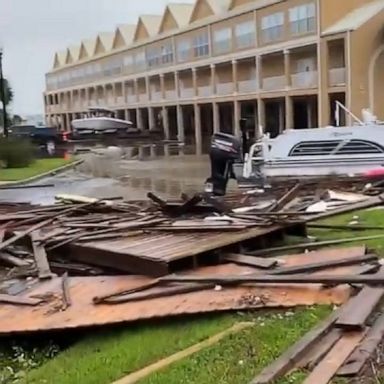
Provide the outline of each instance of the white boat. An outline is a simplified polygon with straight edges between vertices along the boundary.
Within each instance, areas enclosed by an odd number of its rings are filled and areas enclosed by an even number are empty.
[[[336,175],[358,176],[370,170],[384,166],[384,123],[379,121],[367,110],[363,110],[363,121],[359,119],[340,104],[337,109],[336,121],[339,121],[339,109],[342,108],[354,118],[356,124],[352,126],[331,126],[323,128],[288,130],[273,139],[266,134],[252,146],[243,163],[235,165],[235,173],[247,180],[273,177],[294,178]]]
[[[87,114],[81,119],[76,119],[71,122],[74,132],[81,134],[86,134],[93,133],[97,134],[106,133],[113,133],[119,131],[132,131],[136,130],[132,128],[133,124],[131,121],[124,120],[115,118],[115,112],[111,110],[103,108],[90,108]]]

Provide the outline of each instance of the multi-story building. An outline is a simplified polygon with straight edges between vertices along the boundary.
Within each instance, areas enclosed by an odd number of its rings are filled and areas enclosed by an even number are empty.
[[[121,25],[112,33],[103,33],[55,55],[53,69],[46,75],[45,110],[47,122],[68,130],[72,119],[80,117],[90,106],[103,106],[116,110],[118,116],[129,119],[142,129],[150,130],[161,127],[166,139],[177,139],[195,144],[199,153],[202,149],[202,145],[213,132],[228,132],[239,134],[239,119],[246,116],[250,127],[256,134],[261,127],[273,136],[285,129],[325,126],[334,122],[335,101],[339,101],[357,115],[365,108],[370,108],[379,118],[384,120],[384,0],[196,0],[195,4],[169,4],[162,15],[140,15],[137,25]],[[345,123],[351,123],[349,116],[344,116]]]

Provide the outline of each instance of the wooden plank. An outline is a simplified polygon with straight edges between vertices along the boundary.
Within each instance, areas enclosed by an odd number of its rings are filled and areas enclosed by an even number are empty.
[[[299,193],[302,186],[299,182],[292,188],[283,196],[282,196],[270,210],[271,211],[278,211],[282,209],[296,197]]]
[[[305,336],[292,346],[270,365],[263,370],[259,375],[252,380],[250,384],[269,384],[277,380],[285,375],[296,366],[296,365],[321,338],[327,334],[337,318],[339,311],[335,311],[331,315],[312,330],[305,335]]]
[[[176,353],[135,372],[134,372],[123,378],[112,383],[113,384],[133,384],[138,382],[142,380],[149,375],[167,367],[172,364],[196,353],[215,344],[216,344],[224,338],[234,333],[236,333],[251,327],[254,326],[254,323],[238,323],[230,328],[211,337],[182,351]]]
[[[335,325],[336,327],[341,328],[348,329],[355,328],[359,329],[364,328],[367,321],[369,317],[380,302],[384,295],[384,288],[380,287],[372,287],[366,286],[354,297],[350,299],[343,311],[341,313]]]
[[[326,261],[315,263],[311,263],[304,265],[288,267],[279,268],[275,270],[269,272],[269,274],[274,275],[285,275],[316,272],[320,270],[326,269],[343,266],[348,266],[358,264],[367,263],[378,259],[378,255],[364,255],[359,257],[349,258],[345,258],[338,260],[334,260]]]
[[[297,365],[296,367],[301,369],[305,369],[311,372],[318,364],[328,353],[333,347],[340,339],[342,335],[342,331],[338,329],[332,329],[329,333],[322,338],[304,357]]]
[[[33,253],[35,261],[36,266],[38,271],[38,276],[40,280],[51,279],[53,276],[52,272],[51,272],[46,252],[45,247],[41,244],[38,232],[34,231],[30,235],[32,243]]]
[[[306,379],[302,384],[328,384],[336,374],[339,369],[364,337],[364,331],[359,331],[357,332],[353,332],[345,333],[339,341],[334,346],[331,350]]]
[[[323,241],[308,243],[303,243],[291,245],[277,247],[247,252],[248,255],[252,255],[256,256],[278,252],[283,252],[298,249],[303,249],[301,250],[309,249],[313,249],[326,246],[335,245],[353,242],[359,242],[380,239],[384,238],[384,233],[379,235],[366,236],[360,237],[356,237],[340,239]]]
[[[15,305],[36,306],[41,303],[43,303],[41,299],[30,298],[18,296],[9,295],[5,294],[0,294],[0,303],[11,304]]]
[[[10,267],[27,267],[31,265],[32,264],[28,261],[12,255],[8,253],[4,252],[0,252],[0,263]]]
[[[338,376],[350,377],[353,376],[358,376],[359,374],[371,359],[374,358],[374,354],[381,343],[384,337],[384,314],[382,314],[375,322],[371,328],[362,342],[358,346],[351,355],[346,362],[337,373]]]
[[[237,264],[251,266],[264,269],[269,269],[274,267],[278,264],[277,260],[269,258],[262,258],[258,257],[232,253],[228,253],[223,255],[223,260]]]

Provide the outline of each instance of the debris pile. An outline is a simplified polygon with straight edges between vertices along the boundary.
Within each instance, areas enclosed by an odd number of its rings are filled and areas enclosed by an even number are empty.
[[[60,195],[58,204],[47,206],[32,206],[28,204],[0,203],[0,335],[70,329],[181,315],[222,311],[290,307],[320,304],[342,305],[327,322],[311,333],[312,340],[299,342],[293,349],[294,357],[285,355],[255,379],[254,383],[267,383],[285,374],[294,367],[312,370],[308,383],[327,383],[318,373],[353,375],[360,372],[365,351],[374,348],[373,338],[382,337],[384,325],[382,318],[371,323],[371,316],[384,294],[384,276],[378,256],[364,246],[328,247],[346,243],[384,237],[380,235],[324,241],[312,241],[291,245],[277,245],[271,242],[283,240],[285,234],[305,236],[307,226],[322,227],[315,220],[340,213],[383,205],[382,189],[362,183],[338,180],[337,184],[295,184],[273,187],[269,191],[245,190],[220,199],[204,195],[182,196],[180,201],[166,201],[150,193],[145,201],[127,202],[120,199],[94,199],[80,196]],[[357,221],[347,228],[365,229]],[[329,359],[334,363],[333,368],[328,367]],[[337,355],[335,349],[344,351]]]

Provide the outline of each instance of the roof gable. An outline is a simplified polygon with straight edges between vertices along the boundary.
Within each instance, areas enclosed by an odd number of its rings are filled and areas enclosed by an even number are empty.
[[[95,53],[97,38],[91,38],[93,39],[89,39],[83,40],[82,44],[83,44],[88,56],[89,57],[93,57]]]
[[[53,68],[55,69],[60,67],[61,65],[58,52],[56,52],[54,56],[54,61]]]
[[[103,32],[105,33],[100,33],[98,37],[99,37],[102,44],[104,48],[105,52],[111,51],[113,48],[113,46],[115,34],[114,32]]]
[[[74,46],[70,46],[69,49],[70,54],[73,61],[73,62],[77,62],[79,59],[80,50],[80,46],[76,45],[72,45]]]
[[[231,0],[197,0],[193,9],[193,11],[191,16],[190,23],[194,22],[198,20],[202,19],[222,13],[228,10]]]
[[[117,27],[115,33],[112,48],[115,49],[123,48],[129,46],[133,41],[134,36],[136,27],[135,25],[125,24]]]
[[[139,17],[139,20],[135,31],[134,38],[134,42],[146,39],[156,35],[158,33],[162,17],[158,15],[143,15]]]
[[[100,37],[100,35],[98,35],[96,39],[96,42],[93,54],[96,56],[102,54],[106,52],[106,50]]]
[[[230,4],[229,5],[229,9],[231,10],[235,8],[243,5],[248,4],[254,1],[255,0],[231,0]]]
[[[79,53],[79,60],[84,60],[90,57],[89,56],[89,55],[86,48],[84,44],[84,42],[82,42],[80,46]]]
[[[167,6],[163,15],[159,30],[159,33],[161,33],[179,28],[182,28],[188,25],[194,8],[193,4],[181,4],[175,3],[167,5]]]

